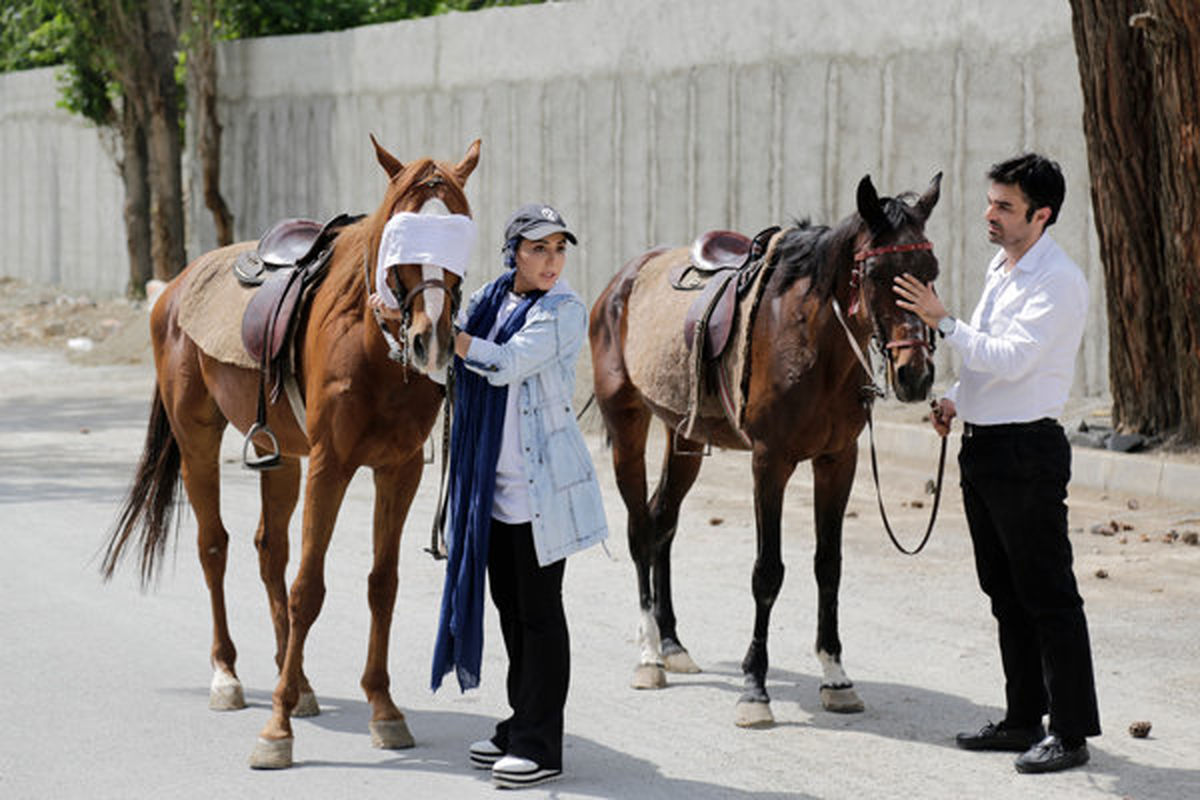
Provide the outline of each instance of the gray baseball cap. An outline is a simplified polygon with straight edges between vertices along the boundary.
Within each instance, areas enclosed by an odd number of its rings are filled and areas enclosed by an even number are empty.
[[[567,227],[560,213],[546,204],[528,204],[520,207],[510,216],[505,229],[505,240],[507,241],[519,236],[524,239],[536,240],[544,238],[555,233],[563,233],[566,239],[573,244],[577,244],[577,238]]]

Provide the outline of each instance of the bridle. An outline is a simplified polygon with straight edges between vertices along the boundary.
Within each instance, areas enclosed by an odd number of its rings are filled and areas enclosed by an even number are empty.
[[[388,346],[388,357],[406,367],[405,378],[407,382],[407,370],[410,360],[407,343],[412,320],[414,300],[428,289],[440,289],[449,299],[451,321],[456,317],[461,301],[461,281],[451,288],[441,278],[425,279],[410,288],[405,288],[399,277],[397,266],[392,264],[389,270],[396,289],[390,284],[386,284],[402,314],[398,329],[399,339],[393,335],[379,311],[373,309],[373,315]],[[446,179],[435,172],[414,185],[414,189],[434,190],[449,183]],[[364,277],[368,296],[373,292],[371,260],[371,243],[364,245]],[[394,215],[396,207],[400,203],[401,197],[393,205],[389,213],[389,218]]]
[[[868,356],[863,352],[846,321],[837,298],[833,297],[832,304],[835,314],[845,333],[852,349],[867,375],[869,382],[862,390],[862,403],[868,424],[872,470],[878,505],[886,533],[897,550],[906,555],[915,555],[922,551],[930,538],[939,507],[942,490],[947,443],[946,437],[942,436],[933,504],[927,526],[918,546],[910,550],[901,545],[893,531],[887,516],[880,488],[872,412],[873,400],[886,396],[886,390],[877,381]],[[856,251],[850,278],[851,293],[850,316],[857,314],[861,298],[861,287],[870,270],[866,262],[871,259],[889,254],[933,250],[933,243],[927,241],[889,245]],[[920,347],[931,356],[935,348],[934,331],[922,323],[927,337],[889,341],[881,347],[889,362],[895,350],[910,347]]]
[[[927,240],[919,242],[889,245],[857,251],[854,257],[854,266],[850,273],[851,300],[849,312],[851,317],[857,313],[861,295],[861,287],[870,270],[866,262],[870,259],[889,254],[922,251],[932,251],[933,243]],[[887,341],[881,348],[890,359],[892,351],[912,347],[916,347],[926,350],[931,355],[937,347],[934,332],[928,326],[922,325],[927,334],[922,338],[911,338]]]

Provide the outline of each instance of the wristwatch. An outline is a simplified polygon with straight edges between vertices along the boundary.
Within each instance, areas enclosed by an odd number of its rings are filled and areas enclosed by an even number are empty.
[[[938,332],[944,337],[952,334],[956,328],[957,321],[953,316],[947,315],[940,319],[937,325]]]

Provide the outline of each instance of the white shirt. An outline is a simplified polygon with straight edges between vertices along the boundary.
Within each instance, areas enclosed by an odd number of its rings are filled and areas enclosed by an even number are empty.
[[[1088,288],[1081,270],[1045,232],[1009,271],[1004,270],[1005,254],[1001,249],[989,264],[983,293],[968,323],[958,320],[954,331],[944,338],[962,358],[959,379],[946,395],[955,403],[958,417],[975,424],[998,424],[1059,417],[1069,396],[1088,307]]]
[[[531,514],[524,460],[521,448],[518,398],[519,384],[508,385],[505,419],[496,469],[496,476],[492,517],[508,524],[517,524],[531,521]],[[510,290],[497,314],[496,320],[486,339],[493,341],[501,326],[524,299]]]

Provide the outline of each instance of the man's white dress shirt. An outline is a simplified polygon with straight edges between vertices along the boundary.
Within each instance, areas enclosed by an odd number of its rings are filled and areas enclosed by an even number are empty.
[[[983,293],[968,322],[958,320],[954,331],[945,338],[961,357],[959,377],[946,396],[955,402],[957,415],[965,421],[981,425],[1032,421],[1046,417],[1058,419],[1069,396],[1088,309],[1088,288],[1081,270],[1045,232],[1009,271],[1004,270],[1005,254],[1001,249],[989,264]]]

